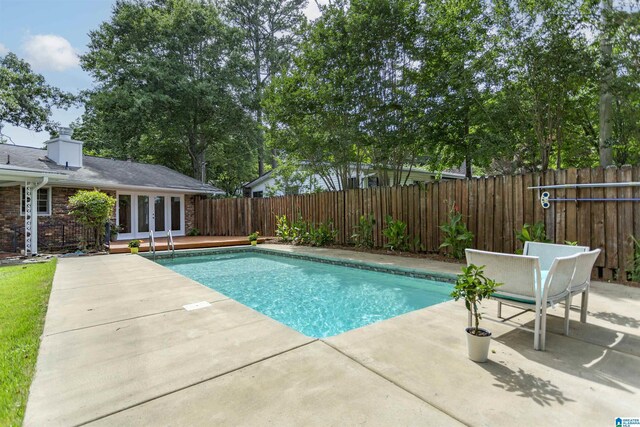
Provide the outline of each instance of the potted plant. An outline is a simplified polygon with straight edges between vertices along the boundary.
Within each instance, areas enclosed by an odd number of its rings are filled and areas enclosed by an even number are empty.
[[[256,246],[257,245],[257,241],[260,233],[257,231],[254,232],[248,235],[248,239],[252,246]]]
[[[138,253],[141,242],[141,241],[137,239],[132,239],[134,240],[129,241],[128,246],[130,248],[131,254],[136,254]]]
[[[482,300],[490,297],[495,292],[495,288],[501,285],[483,275],[483,270],[484,266],[479,267],[471,264],[462,268],[462,274],[458,275],[454,290],[451,295],[455,300],[464,299],[466,308],[472,315],[474,319],[474,326],[466,328],[467,335],[468,354],[470,359],[477,362],[484,362],[487,360],[491,336],[491,332],[485,329],[480,328],[479,324],[481,317],[479,310],[479,304]]]

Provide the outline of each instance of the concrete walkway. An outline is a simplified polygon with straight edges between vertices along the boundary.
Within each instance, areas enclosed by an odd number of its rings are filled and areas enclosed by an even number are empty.
[[[570,337],[561,336],[562,319],[551,315],[546,352],[534,352],[532,334],[502,323],[485,322],[494,335],[489,363],[479,364],[467,360],[465,339],[466,311],[462,303],[447,302],[322,340],[311,339],[218,293],[137,255],[113,255],[60,259],[54,280],[36,372],[28,401],[25,426],[60,425],[350,425],[359,424],[389,426],[412,425],[615,425],[615,417],[640,417],[640,289],[601,283],[592,284],[589,324],[578,323],[579,311],[573,311]],[[460,266],[431,261],[321,249],[276,246],[272,248],[456,273]],[[210,301],[211,307],[186,312],[181,306],[200,301]],[[531,323],[530,314],[513,319],[520,323]],[[488,315],[496,312],[492,301],[486,307]],[[561,306],[554,313],[563,315]]]

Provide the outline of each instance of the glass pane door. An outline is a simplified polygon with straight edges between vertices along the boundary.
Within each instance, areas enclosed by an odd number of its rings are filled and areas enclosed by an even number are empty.
[[[165,221],[165,196],[154,196],[154,232],[163,232],[166,230]]]
[[[176,196],[172,196],[170,206],[171,230],[174,231],[181,231],[182,216],[181,218],[182,211],[181,206],[181,197]]]
[[[128,234],[132,232],[132,216],[131,195],[120,194],[118,198],[118,209],[119,233]]]
[[[138,207],[137,211],[138,215],[137,233],[149,232],[149,196],[143,195],[138,195]]]

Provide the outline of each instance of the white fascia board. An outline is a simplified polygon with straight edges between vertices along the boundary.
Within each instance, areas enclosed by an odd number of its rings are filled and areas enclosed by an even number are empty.
[[[0,166],[0,181],[23,181],[29,178],[39,178],[48,177],[50,181],[64,180],[67,177],[65,173],[41,171],[35,169],[23,168],[11,168]]]
[[[106,183],[95,183],[93,184],[85,182],[63,181],[61,182],[56,182],[54,186],[61,187],[86,188],[98,188],[106,190],[131,191],[140,191],[152,193],[154,192],[165,193],[194,194],[224,194],[224,191],[211,191],[180,188],[151,187],[149,186],[136,186],[116,184]]]

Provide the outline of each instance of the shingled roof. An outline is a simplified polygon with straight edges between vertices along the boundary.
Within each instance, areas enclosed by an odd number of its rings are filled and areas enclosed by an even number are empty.
[[[47,172],[55,172],[63,174],[60,178],[56,178],[55,185],[74,187],[95,187],[105,189],[134,188],[147,188],[151,190],[159,190],[178,191],[190,193],[223,194],[222,190],[202,182],[161,165],[149,164],[83,155],[83,166],[79,168],[67,168],[54,162],[47,158],[47,150],[30,147],[0,144],[0,166],[9,165],[14,168],[22,168]]]

